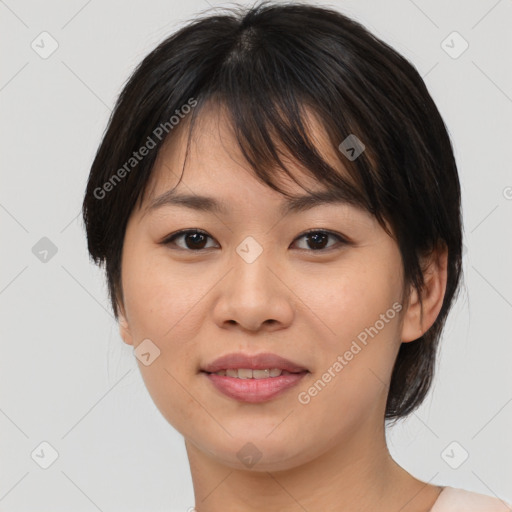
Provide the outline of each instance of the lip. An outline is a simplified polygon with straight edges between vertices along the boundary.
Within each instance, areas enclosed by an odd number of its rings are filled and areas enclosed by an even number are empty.
[[[304,370],[304,372],[261,379],[242,379],[225,376],[216,375],[215,373],[209,373],[203,372],[203,374],[213,385],[216,389],[232,399],[243,402],[254,403],[258,403],[270,400],[280,395],[289,389],[297,385],[309,372]]]
[[[249,354],[239,353],[231,353],[222,356],[201,368],[202,372],[213,373],[227,369],[250,369],[257,370],[277,368],[292,373],[298,373],[307,371],[309,370],[299,364],[272,353]],[[273,379],[278,379],[278,376]]]

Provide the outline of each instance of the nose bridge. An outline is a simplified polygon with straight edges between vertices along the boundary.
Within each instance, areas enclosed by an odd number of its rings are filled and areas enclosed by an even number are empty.
[[[264,242],[260,236],[260,242],[254,237],[249,235],[242,240],[235,250],[232,260],[235,268],[233,277],[235,285],[241,287],[244,294],[254,295],[255,294],[268,293],[268,284],[271,288],[275,288],[275,284],[268,281],[274,281],[275,277],[268,267],[272,267],[272,250],[268,247],[268,243],[264,248]]]
[[[261,256],[265,251],[265,257],[268,257],[269,252],[268,243],[265,250],[263,244],[265,243],[262,236],[258,237],[259,241],[252,235],[248,235],[239,243],[235,250],[236,253],[241,260],[247,265],[251,265],[259,259],[262,260]]]
[[[276,261],[272,249],[266,249],[253,236],[248,236],[237,246],[230,262],[232,270],[229,274],[214,313],[218,324],[226,325],[235,322],[246,329],[255,330],[264,323],[282,326],[290,322],[293,316],[293,310],[286,293],[287,288],[280,281],[277,275]]]

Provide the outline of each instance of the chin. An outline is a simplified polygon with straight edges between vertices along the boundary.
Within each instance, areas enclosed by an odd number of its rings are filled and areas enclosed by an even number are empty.
[[[235,432],[229,431],[234,437],[224,436],[220,445],[213,440],[209,443],[203,439],[199,444],[189,440],[199,450],[208,455],[218,463],[236,470],[245,470],[259,472],[289,470],[306,463],[313,459],[315,455],[311,453],[315,449],[305,450],[302,441],[300,446],[296,444],[287,445],[286,442],[295,443],[298,437],[290,435],[284,431],[279,435],[263,433],[259,436],[255,437],[244,435],[237,436]]]

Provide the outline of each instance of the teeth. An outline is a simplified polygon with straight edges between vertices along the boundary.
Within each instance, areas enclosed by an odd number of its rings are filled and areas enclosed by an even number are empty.
[[[252,370],[252,377],[255,379],[259,379],[268,378],[270,375],[270,371],[269,369],[265,369],[263,370]],[[282,374],[281,373],[281,371],[279,371],[278,375]]]
[[[243,379],[249,379],[253,377],[253,371],[250,369],[239,369],[234,371],[238,372],[237,373],[238,378]],[[236,378],[236,375],[232,375],[235,376]]]
[[[281,375],[281,374],[286,375],[291,373],[284,370],[275,368],[273,369],[253,370],[251,369],[232,369],[222,370],[215,373],[216,375],[234,377],[232,378],[251,379],[251,378],[258,379],[262,379],[270,377],[277,377]]]

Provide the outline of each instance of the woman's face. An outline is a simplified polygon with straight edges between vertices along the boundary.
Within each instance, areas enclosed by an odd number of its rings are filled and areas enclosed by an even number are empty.
[[[382,427],[389,379],[401,341],[409,341],[422,335],[401,309],[402,269],[398,247],[368,212],[343,203],[324,204],[283,214],[286,198],[253,177],[223,119],[205,111],[196,126],[183,179],[175,190],[181,194],[210,197],[220,204],[223,211],[166,203],[149,210],[146,206],[177,184],[185,158],[186,129],[162,149],[154,169],[149,194],[140,210],[134,211],[127,226],[122,257],[123,312],[120,317],[122,338],[140,354],[138,362],[146,386],[160,412],[196,449],[225,465],[242,469],[248,467],[244,455],[260,457],[255,470],[284,470],[310,461],[322,454],[339,450],[371,449],[368,443]],[[273,353],[299,364],[308,371],[295,385],[272,398],[257,402],[234,399],[219,391],[201,368],[223,355],[235,352],[247,354]],[[319,147],[332,164],[340,167],[321,130],[314,124]],[[298,180],[317,191],[325,189],[294,166]],[[173,232],[198,229],[207,236],[182,235],[167,243],[162,242]],[[299,185],[283,178],[285,189],[298,196],[307,194]],[[351,241],[346,244],[336,238],[335,233]],[[312,229],[319,232],[309,237],[303,233]]]

